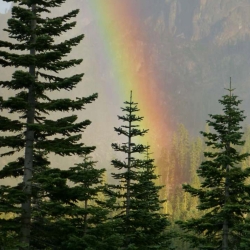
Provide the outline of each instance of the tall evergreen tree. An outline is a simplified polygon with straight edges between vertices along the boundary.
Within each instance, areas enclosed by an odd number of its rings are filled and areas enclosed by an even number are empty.
[[[46,176],[48,172],[44,171],[39,177],[44,190],[49,188],[52,194],[56,196],[61,195],[54,183],[59,186],[60,190],[63,194],[64,200],[52,196],[52,199],[41,202],[36,214],[39,219],[34,222],[32,226],[37,230],[32,230],[32,246],[36,249],[47,249],[48,246],[53,246],[53,249],[77,250],[92,249],[96,250],[100,249],[107,250],[117,250],[121,242],[121,238],[114,230],[116,223],[109,219],[109,213],[108,204],[110,201],[105,199],[105,185],[103,182],[103,177],[104,169],[96,169],[95,162],[91,160],[89,156],[84,156],[83,162],[75,165],[67,170],[51,169],[48,171],[53,171],[53,176],[54,180],[49,180]],[[72,185],[67,185],[68,180]]]
[[[210,115],[211,119],[208,121],[208,125],[213,128],[212,132],[201,132],[206,139],[206,144],[213,149],[204,153],[206,160],[202,163],[197,172],[202,179],[201,187],[197,188],[190,185],[183,185],[184,190],[193,196],[199,198],[198,210],[205,212],[202,216],[196,219],[191,219],[187,221],[179,221],[180,227],[186,231],[184,238],[192,243],[193,247],[199,247],[199,249],[220,249],[224,250],[239,249],[248,249],[249,247],[244,239],[244,235],[249,235],[247,229],[249,225],[248,221],[245,219],[245,215],[250,212],[250,186],[245,183],[246,179],[250,176],[250,168],[242,169],[239,164],[249,156],[248,152],[241,154],[237,151],[239,146],[244,145],[240,124],[245,118],[242,111],[237,106],[242,102],[233,93],[230,82],[229,94],[224,96],[219,101],[223,107],[223,113],[218,115]],[[245,232],[242,228],[246,228]]]
[[[156,186],[156,182],[159,176],[155,174],[155,169],[154,160],[150,158],[149,151],[148,147],[146,154],[146,159],[143,160],[141,166],[141,171],[138,172],[137,182],[132,186],[133,193],[135,198],[131,205],[133,212],[131,212],[131,217],[133,225],[136,229],[135,240],[135,245],[140,249],[171,249],[171,239],[174,235],[169,232],[168,227],[170,224],[166,214],[161,214],[162,205],[167,201],[159,199],[159,192],[164,187],[160,186]]]
[[[140,129],[138,123],[142,121],[142,117],[135,115],[139,110],[136,103],[132,101],[132,91],[128,102],[125,102],[126,107],[121,110],[127,114],[117,117],[126,124],[114,129],[119,135],[122,134],[127,138],[127,142],[123,143],[120,145],[116,143],[112,144],[114,150],[125,154],[125,160],[123,161],[116,159],[112,161],[112,164],[118,171],[112,174],[113,178],[119,181],[119,185],[113,185],[115,195],[120,203],[115,207],[118,211],[117,218],[121,218],[122,222],[120,228],[122,234],[125,235],[124,248],[122,249],[145,249],[165,249],[165,247],[169,245],[168,235],[164,232],[169,224],[166,215],[160,214],[161,202],[159,199],[158,193],[161,187],[155,186],[154,181],[157,177],[154,173],[154,169],[153,160],[149,159],[143,161],[142,154],[145,153],[150,147],[140,144],[136,144],[133,139],[138,136],[144,136],[148,130]]]
[[[7,156],[22,152],[23,156],[7,164],[0,172],[0,178],[15,177],[23,177],[23,182],[13,186],[2,185],[0,189],[0,213],[14,213],[13,218],[6,220],[1,218],[0,229],[8,237],[20,237],[22,244],[26,245],[25,249],[29,249],[31,240],[33,219],[32,211],[43,200],[51,201],[51,205],[57,202],[70,202],[71,193],[64,193],[63,188],[67,186],[67,175],[58,169],[50,169],[50,163],[47,157],[51,152],[61,156],[79,155],[91,153],[96,147],[86,147],[80,140],[81,134],[90,123],[90,121],[76,122],[78,116],[72,115],[58,119],[51,119],[50,112],[69,112],[77,110],[83,110],[85,105],[92,102],[97,98],[97,94],[72,100],[68,98],[60,99],[51,99],[47,93],[63,90],[71,91],[82,80],[83,74],[77,74],[63,78],[55,74],[63,70],[80,64],[83,59],[76,59],[68,60],[63,58],[70,53],[72,48],[81,42],[83,35],[78,36],[58,43],[54,43],[54,38],[70,30],[77,24],[73,21],[68,22],[78,14],[79,10],[74,10],[65,15],[53,18],[43,16],[50,12],[52,8],[61,6],[66,0],[15,0],[16,5],[12,9],[12,17],[8,21],[8,29],[9,37],[18,40],[14,43],[0,40],[0,47],[5,49],[0,51],[0,63],[2,67],[13,67],[17,68],[13,75],[11,80],[0,82],[0,87],[15,90],[15,95],[7,99],[0,97],[0,110],[7,110],[10,114],[15,113],[21,115],[19,120],[8,118],[0,115],[0,131],[6,133],[0,137],[0,145],[3,150],[1,156]],[[43,198],[36,197],[41,193]]]

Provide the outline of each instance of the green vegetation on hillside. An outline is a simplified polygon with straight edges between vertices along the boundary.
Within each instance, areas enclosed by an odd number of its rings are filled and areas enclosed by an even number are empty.
[[[126,138],[124,143],[112,143],[111,147],[117,154],[115,159],[110,159],[112,170],[112,180],[109,184],[105,177],[106,168],[99,168],[94,156],[95,146],[86,146],[82,140],[82,134],[91,123],[91,120],[78,121],[78,117],[75,113],[84,111],[86,104],[90,104],[97,99],[97,94],[76,98],[52,98],[51,93],[58,93],[58,97],[66,92],[69,96],[82,80],[83,73],[61,77],[62,72],[81,64],[82,59],[67,59],[73,48],[81,42],[84,36],[80,35],[58,42],[58,38],[75,27],[75,19],[80,10],[74,10],[54,18],[49,16],[55,7],[61,7],[67,0],[16,0],[6,31],[11,41],[0,41],[0,67],[15,69],[14,74],[6,80],[0,79],[0,88],[10,91],[10,96],[0,95],[0,156],[2,165],[0,171],[0,250],[7,250],[185,250],[237,250],[248,250],[250,246],[250,158],[250,126],[243,131],[240,124],[245,118],[242,110],[238,107],[241,103],[230,87],[229,94],[223,96],[219,101],[223,109],[222,114],[211,115],[202,137],[193,138],[182,123],[177,127],[167,148],[162,148],[161,156],[155,163],[150,154],[150,146],[137,143],[138,137],[143,137],[149,130],[140,128],[141,118],[137,104],[133,100],[131,91],[130,97],[118,118],[124,124],[114,128],[116,133]],[[204,51],[197,41],[194,45],[194,51],[187,49],[181,41],[179,47],[172,51],[172,56],[178,58],[179,54],[194,61],[197,53],[211,54],[212,50]],[[160,25],[154,30],[160,37],[165,28]],[[186,75],[185,68],[176,67],[180,74]],[[199,114],[206,116],[204,112],[205,103],[199,110]],[[65,161],[70,161],[70,165],[56,168]],[[56,155],[58,163],[52,162],[52,154]]]

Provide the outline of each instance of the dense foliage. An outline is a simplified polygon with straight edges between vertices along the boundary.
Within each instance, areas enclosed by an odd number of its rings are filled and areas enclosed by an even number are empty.
[[[159,192],[162,186],[156,186],[155,182],[158,178],[155,174],[155,167],[152,159],[150,159],[148,154],[149,146],[145,146],[141,144],[136,144],[134,138],[138,136],[144,136],[147,130],[139,129],[139,123],[144,118],[136,115],[139,110],[136,103],[132,101],[132,91],[131,93],[130,100],[125,103],[126,107],[121,110],[126,114],[118,117],[124,124],[120,127],[114,129],[118,134],[126,137],[127,141],[121,145],[117,143],[112,144],[113,150],[124,153],[124,160],[115,159],[111,161],[117,171],[111,175],[120,183],[117,185],[113,185],[114,194],[118,202],[115,207],[118,213],[116,217],[121,219],[120,226],[125,237],[124,246],[127,249],[165,249],[170,247],[169,235],[166,230],[170,223],[169,222],[167,216],[160,213],[162,201],[159,198]],[[146,160],[139,156],[143,153],[147,153]]]
[[[88,119],[80,122],[74,112],[84,110],[86,105],[96,100],[97,94],[74,99],[57,97],[64,91],[72,92],[82,80],[83,74],[75,74],[62,77],[60,72],[81,64],[82,59],[66,59],[73,47],[82,42],[83,34],[57,43],[57,38],[70,31],[77,23],[71,19],[76,17],[80,10],[73,10],[66,14],[53,18],[49,15],[55,7],[61,7],[66,0],[15,0],[15,5],[12,9],[12,16],[8,21],[7,32],[11,42],[0,41],[0,66],[5,67],[16,68],[11,79],[0,81],[0,88],[10,90],[10,97],[0,96],[0,156],[4,164],[0,170],[0,248],[6,250],[27,249],[64,250],[146,250],[183,249],[218,249],[229,250],[233,249],[248,250],[250,246],[250,225],[249,221],[250,203],[250,161],[248,157],[250,150],[250,128],[246,129],[243,141],[240,124],[245,118],[238,106],[241,102],[233,94],[230,86],[229,94],[222,97],[223,114],[211,115],[206,132],[202,132],[205,139],[192,140],[183,124],[179,126],[168,148],[162,150],[161,156],[156,165],[160,167],[160,177],[156,173],[156,167],[149,154],[150,147],[138,143],[138,137],[143,137],[149,130],[140,129],[141,116],[137,116],[138,108],[131,95],[122,110],[125,114],[118,117],[124,124],[114,130],[127,139],[123,144],[113,143],[112,148],[123,155],[123,159],[111,160],[114,168],[112,185],[108,185],[104,179],[105,169],[97,166],[90,156],[95,150],[95,146],[86,146],[81,140],[82,134],[91,123]],[[70,165],[63,169],[55,166],[67,157],[72,159]],[[58,163],[54,163],[51,157],[52,153],[56,155]],[[158,186],[158,178],[165,186]],[[170,228],[177,232],[170,234]],[[181,236],[177,240],[176,233]],[[179,226],[174,223],[177,219]]]
[[[221,249],[225,250],[234,249],[245,249],[249,248],[249,243],[245,241],[245,234],[249,235],[248,231],[249,225],[246,216],[250,211],[250,186],[245,183],[250,175],[250,168],[243,169],[239,164],[244,161],[249,155],[249,153],[240,153],[236,147],[244,145],[240,124],[244,119],[243,112],[237,107],[241,103],[233,93],[230,85],[229,94],[224,96],[219,102],[223,105],[223,114],[215,115],[210,115],[211,119],[208,121],[208,125],[213,128],[213,132],[202,132],[203,136],[207,139],[205,142],[207,146],[211,147],[212,151],[206,151],[203,155],[207,158],[201,164],[197,172],[202,179],[201,186],[197,188],[188,184],[183,186],[184,190],[199,199],[198,211],[199,210],[204,212],[200,217],[178,222],[182,228],[187,233],[182,237],[191,242],[193,247],[199,247],[199,249]]]
[[[54,42],[54,38],[70,30],[75,26],[77,22],[69,21],[78,14],[79,10],[72,10],[67,14],[54,18],[44,17],[45,13],[50,13],[51,9],[61,6],[65,1],[61,0],[40,1],[32,0],[25,1],[19,0],[12,9],[12,16],[8,21],[8,29],[9,37],[16,40],[16,43],[0,41],[0,63],[2,67],[13,67],[17,68],[13,75],[11,80],[0,82],[0,87],[13,90],[15,94],[7,99],[0,97],[0,108],[3,112],[0,117],[0,127],[1,135],[0,139],[1,157],[6,157],[16,154],[18,159],[6,164],[0,172],[0,179],[13,177],[18,179],[15,186],[1,185],[0,190],[0,212],[7,215],[12,214],[7,221],[4,217],[0,223],[2,238],[1,246],[15,249],[14,242],[20,242],[28,248],[33,244],[42,244],[56,249],[53,240],[55,229],[58,229],[58,223],[64,226],[64,230],[70,232],[72,226],[67,216],[78,213],[77,201],[81,200],[78,193],[70,191],[68,184],[74,170],[66,171],[59,169],[52,168],[48,157],[51,152],[59,156],[88,155],[96,148],[86,146],[80,141],[82,133],[91,122],[88,120],[77,122],[77,117],[71,111],[83,110],[86,104],[91,103],[97,98],[97,93],[87,97],[81,97],[74,100],[67,98],[52,99],[51,92],[72,91],[82,79],[83,74],[77,74],[62,78],[57,74],[61,71],[79,65],[83,59],[68,60],[64,58],[71,52],[72,48],[81,42],[83,35],[78,36],[58,43]],[[70,112],[70,115],[57,119],[52,119],[54,112]],[[44,234],[51,234],[51,239],[44,238]],[[59,238],[58,233],[54,238]],[[19,120],[15,119],[19,114]],[[64,215],[65,219],[59,219]]]

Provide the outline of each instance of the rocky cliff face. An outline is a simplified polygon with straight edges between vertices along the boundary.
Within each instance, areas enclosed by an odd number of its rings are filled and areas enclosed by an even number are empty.
[[[194,41],[197,41],[207,39],[218,45],[224,45],[244,38],[249,35],[250,19],[249,13],[250,7],[250,2],[247,0],[194,0],[190,1],[182,0],[172,0],[160,1],[151,1],[151,6],[153,3],[160,8],[158,8],[158,17],[160,12],[163,12],[165,17],[164,22],[165,22],[165,26],[172,35],[178,37]],[[149,2],[144,4],[147,5],[152,9]]]
[[[228,86],[229,80],[232,76],[233,86],[237,88],[235,93],[243,100],[243,108],[246,109],[246,114],[250,116],[248,109],[250,102],[249,88],[250,72],[249,74],[250,62],[250,2],[246,0],[169,0],[163,1],[159,0],[153,1],[148,0],[144,1],[139,1],[145,11],[141,11],[141,17],[149,28],[151,37],[150,41],[151,43],[150,47],[156,48],[157,55],[155,61],[155,65],[160,77],[159,81],[163,88],[168,101],[168,105],[172,107],[172,112],[178,121],[185,123],[192,131],[202,129],[208,113],[215,112],[219,107],[217,100],[224,93],[224,88]],[[153,9],[152,2],[155,2],[154,13],[150,13],[150,9]]]

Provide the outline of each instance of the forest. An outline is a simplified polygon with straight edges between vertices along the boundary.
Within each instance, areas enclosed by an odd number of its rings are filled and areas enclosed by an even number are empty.
[[[54,8],[59,8],[66,0],[16,0],[4,31],[11,41],[0,40],[0,68],[11,68],[16,71],[6,79],[0,77],[0,87],[10,92],[10,96],[0,95],[0,154],[1,158],[0,179],[0,250],[157,250],[188,250],[193,249],[212,250],[250,250],[250,167],[250,127],[242,125],[246,118],[241,107],[242,100],[235,94],[235,89],[230,77],[223,96],[218,100],[221,108],[218,114],[210,114],[200,137],[191,135],[183,124],[178,125],[168,142],[168,146],[160,149],[160,156],[156,161],[149,141],[146,145],[139,140],[151,131],[144,126],[141,112],[144,108],[135,98],[132,89],[116,115],[120,125],[114,127],[114,131],[122,140],[118,142],[114,141],[111,146],[115,156],[110,158],[111,176],[107,176],[107,169],[99,167],[94,155],[96,145],[87,145],[84,141],[83,135],[92,124],[88,118],[80,121],[76,113],[91,110],[91,106],[98,98],[99,92],[88,95],[71,98],[71,94],[84,80],[84,73],[70,70],[66,78],[61,73],[82,64],[83,58],[68,59],[69,53],[85,39],[82,34],[58,41],[65,33],[69,34],[76,26],[75,18],[79,13],[79,9],[72,10],[62,16],[49,17]],[[71,164],[66,167],[60,167],[64,162]],[[56,155],[57,165],[52,159]]]

